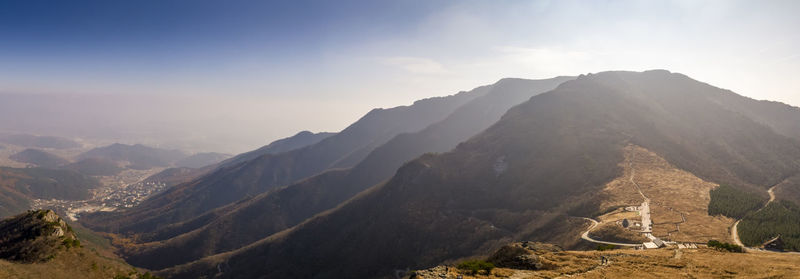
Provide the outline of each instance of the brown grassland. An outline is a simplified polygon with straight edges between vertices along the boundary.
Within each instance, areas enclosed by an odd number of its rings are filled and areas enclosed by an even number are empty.
[[[730,241],[729,229],[735,220],[725,217],[708,215],[708,206],[710,199],[710,190],[716,188],[717,184],[707,182],[688,172],[678,169],[656,154],[638,146],[629,145],[624,149],[625,159],[621,166],[624,170],[624,174],[606,185],[603,192],[605,198],[602,203],[601,208],[609,208],[640,205],[643,200],[630,180],[632,173],[636,183],[641,187],[641,191],[650,199],[651,217],[654,223],[653,230],[654,235],[668,240],[684,242],[706,242],[711,239]],[[620,214],[617,210],[598,218],[605,223],[630,217]]]
[[[539,278],[702,278],[796,278],[800,272],[800,257],[789,254],[758,252],[744,254],[724,252],[706,248],[694,249],[668,249],[649,250],[581,251],[571,251],[541,254],[540,260],[552,268],[538,271],[494,268],[490,274],[473,274],[450,267],[446,278],[456,278],[460,274],[464,279],[481,278],[512,278],[516,279]],[[609,259],[606,265],[601,264],[601,257]]]

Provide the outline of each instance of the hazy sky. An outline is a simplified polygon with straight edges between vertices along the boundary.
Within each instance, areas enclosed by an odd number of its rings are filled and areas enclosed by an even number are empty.
[[[247,100],[248,106],[219,105],[215,111],[232,111],[243,119],[258,119],[260,128],[241,122],[242,129],[263,129],[258,142],[285,136],[303,129],[338,131],[372,108],[402,105],[419,98],[451,94],[506,77],[540,78],[612,70],[668,69],[748,96],[800,105],[800,1],[407,1],[209,1],[205,0],[65,1],[0,1],[0,92],[32,94],[115,94],[141,96],[196,96]]]

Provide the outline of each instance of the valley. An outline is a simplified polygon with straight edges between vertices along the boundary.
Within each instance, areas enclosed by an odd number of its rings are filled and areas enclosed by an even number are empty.
[[[80,200],[36,199],[31,199],[31,209],[50,209],[62,212],[72,221],[77,221],[81,214],[85,214],[99,211],[108,212],[123,208],[130,208],[137,205],[150,196],[166,189],[166,184],[159,182],[144,182],[145,179],[164,169],[158,169],[140,170],[126,170],[117,175],[101,177],[99,179],[103,186],[92,191],[90,199]]]

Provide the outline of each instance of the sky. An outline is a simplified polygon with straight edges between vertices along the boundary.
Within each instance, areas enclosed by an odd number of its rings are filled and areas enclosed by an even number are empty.
[[[224,130],[230,140],[240,140],[229,152],[239,152],[303,130],[339,131],[373,108],[406,105],[421,98],[454,94],[507,77],[540,78],[613,70],[667,69],[747,96],[800,106],[800,31],[800,1],[434,1],[221,1],[199,0],[76,1],[0,0],[0,93],[54,96],[118,96],[120,100],[132,97],[157,102],[169,98],[172,106],[193,106],[181,109],[183,122],[171,121],[172,125],[184,125],[196,115],[211,125],[197,125],[196,134],[208,129]],[[142,113],[158,116],[165,108],[151,109],[137,102]],[[127,102],[111,101],[109,106],[130,106]],[[90,111],[99,104],[80,108]],[[47,119],[47,110],[39,114]]]

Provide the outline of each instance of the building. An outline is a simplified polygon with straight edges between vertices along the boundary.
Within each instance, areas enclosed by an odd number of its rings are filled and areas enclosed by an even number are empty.
[[[653,242],[644,242],[643,245],[645,249],[655,249],[660,248]]]
[[[656,249],[661,248],[666,246],[666,244],[660,239],[656,237],[652,237],[651,240],[653,241],[649,242],[644,242],[643,245],[645,249]]]

